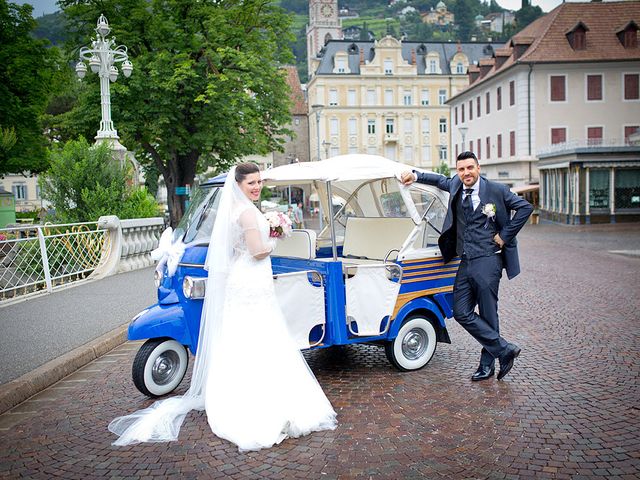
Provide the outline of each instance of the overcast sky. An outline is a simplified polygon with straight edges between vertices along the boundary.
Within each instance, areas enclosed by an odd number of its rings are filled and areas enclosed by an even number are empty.
[[[562,3],[562,0],[532,0],[532,5],[538,6],[545,12],[549,12],[561,3]],[[518,10],[521,8],[522,2],[521,0],[497,0],[497,3],[504,8],[511,10]]]
[[[60,9],[56,4],[56,0],[12,0],[16,3],[21,4],[28,3],[34,6],[33,16],[37,18],[45,14],[50,14]],[[535,5],[540,6],[544,12],[549,12],[563,1],[561,0],[532,0],[532,4]],[[522,0],[497,0],[499,5],[510,10],[516,10],[520,9]]]

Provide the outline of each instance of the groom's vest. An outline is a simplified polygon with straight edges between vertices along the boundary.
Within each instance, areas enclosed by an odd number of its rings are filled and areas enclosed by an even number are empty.
[[[482,203],[480,203],[467,220],[465,218],[464,210],[462,206],[462,198],[464,195],[461,189],[455,202],[457,239],[456,248],[457,254],[461,256],[464,253],[468,259],[491,255],[498,251],[501,248],[492,240],[497,232],[497,228],[494,220],[488,218],[482,211]]]

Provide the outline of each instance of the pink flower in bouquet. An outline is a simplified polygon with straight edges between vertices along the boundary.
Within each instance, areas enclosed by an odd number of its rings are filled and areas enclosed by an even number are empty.
[[[289,217],[281,212],[275,211],[269,211],[265,213],[265,217],[269,224],[270,229],[269,236],[275,238],[281,238],[285,236],[290,236],[292,228],[292,223]]]

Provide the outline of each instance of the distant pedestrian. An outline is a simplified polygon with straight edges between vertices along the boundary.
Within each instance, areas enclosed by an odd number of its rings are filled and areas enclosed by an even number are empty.
[[[293,211],[293,223],[295,228],[298,229],[303,229],[304,227],[303,210],[303,206],[302,202],[298,202],[296,206]]]

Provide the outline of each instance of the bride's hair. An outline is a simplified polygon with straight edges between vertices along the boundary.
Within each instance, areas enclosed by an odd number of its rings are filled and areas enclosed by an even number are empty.
[[[259,172],[259,167],[255,163],[247,162],[243,162],[236,165],[235,176],[235,180],[239,183],[243,181],[247,175]]]

